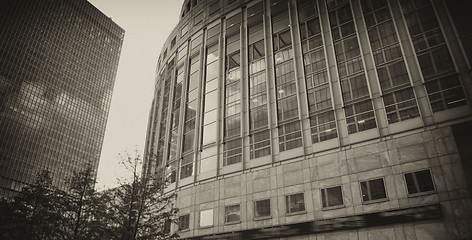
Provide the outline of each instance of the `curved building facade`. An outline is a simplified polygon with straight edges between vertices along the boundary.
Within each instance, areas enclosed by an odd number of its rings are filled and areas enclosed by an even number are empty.
[[[472,237],[470,230],[472,202],[471,195],[472,178],[466,174],[471,170],[472,153],[468,148],[472,143],[469,136],[472,132],[471,83],[472,38],[470,26],[471,17],[461,1],[426,0],[422,1],[406,0],[193,0],[184,2],[179,23],[169,37],[160,55],[156,72],[155,93],[150,113],[145,151],[146,156],[143,174],[167,177],[171,183],[167,191],[178,191],[177,205],[180,209],[180,222],[171,228],[184,238],[207,239],[267,239],[271,238],[324,239],[459,239]]]

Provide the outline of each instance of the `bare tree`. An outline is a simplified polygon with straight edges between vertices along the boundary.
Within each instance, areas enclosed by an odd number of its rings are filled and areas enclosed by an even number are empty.
[[[122,158],[122,163],[130,172],[132,176],[130,179],[122,180],[119,187],[108,190],[103,194],[107,199],[107,220],[110,231],[108,233],[110,239],[125,239],[129,240],[140,239],[175,239],[179,236],[170,233],[169,224],[172,222],[176,222],[178,209],[173,206],[177,194],[173,193],[165,194],[164,190],[167,185],[164,178],[141,175],[142,158],[136,151],[133,157],[126,153]]]

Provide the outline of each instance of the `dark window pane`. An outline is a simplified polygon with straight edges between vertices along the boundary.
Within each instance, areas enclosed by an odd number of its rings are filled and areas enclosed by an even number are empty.
[[[379,178],[381,179],[377,179],[363,182],[360,182],[363,201],[368,201],[386,198],[386,194],[384,184],[383,178]]]
[[[257,218],[270,216],[271,215],[270,210],[270,199],[266,199],[264,200],[256,201],[255,204],[255,217]]]
[[[299,212],[300,211],[305,211],[304,198],[304,194],[302,193],[298,193],[300,194],[297,194],[286,196],[286,205],[287,213]]]
[[[338,187],[335,187],[324,189],[321,190],[322,195],[322,199],[323,207],[329,207],[336,206],[344,204],[343,203],[342,189],[341,186],[336,186]]]

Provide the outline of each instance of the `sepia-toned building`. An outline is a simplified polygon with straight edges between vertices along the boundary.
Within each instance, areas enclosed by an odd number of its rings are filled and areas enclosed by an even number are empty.
[[[472,178],[472,110],[471,106],[472,18],[464,2],[458,0],[199,0],[185,0],[179,22],[169,37],[160,55],[156,72],[155,91],[148,122],[144,174],[165,176],[171,183],[166,191],[177,191],[180,221],[171,228],[187,239],[472,239],[472,200],[471,196]]]
[[[0,196],[12,196],[26,184],[34,182],[37,173],[43,170],[49,170],[53,178],[53,185],[66,189],[68,179],[77,171],[83,170],[88,163],[96,170],[98,165],[124,33],[123,29],[85,0],[2,0],[0,4],[0,190]]]

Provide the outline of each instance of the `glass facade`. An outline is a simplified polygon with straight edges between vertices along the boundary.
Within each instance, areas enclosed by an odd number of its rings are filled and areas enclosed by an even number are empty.
[[[308,98],[312,142],[315,143],[331,139],[337,137],[337,132],[331,91],[329,83],[325,53],[318,9],[317,2],[306,0],[298,0],[297,4],[299,15],[300,31],[303,55],[305,76]]]
[[[207,1],[185,1],[183,14],[178,25],[163,48],[156,77],[156,92],[150,115],[146,151],[156,150],[159,163],[150,173],[157,174],[167,169],[172,182],[166,191],[178,191],[178,207],[190,214],[189,231],[181,231],[183,238],[222,238],[247,239],[270,227],[272,235],[262,235],[268,238],[288,237],[282,227],[348,217],[361,217],[366,214],[398,210],[398,202],[404,203],[401,209],[415,208],[420,200],[410,198],[436,194],[445,190],[441,175],[452,171],[450,167],[438,166],[437,159],[449,154],[458,157],[445,127],[472,116],[469,100],[472,92],[468,51],[472,43],[465,41],[470,35],[463,27],[466,16],[451,16],[449,10],[453,4],[443,0],[432,1],[392,0],[252,0],[243,1],[211,0]],[[153,168],[155,160],[147,158],[144,165]],[[177,61],[176,70],[169,62]],[[461,27],[454,26],[454,22],[461,22]]]
[[[241,121],[241,63],[240,38],[242,19],[241,13],[236,13],[235,15],[226,19],[225,44],[226,51],[225,54],[225,68],[224,113],[224,144],[223,165],[229,165],[241,162],[242,156]]]
[[[341,86],[344,108],[346,119],[348,126],[348,131],[350,134],[370,129],[376,127],[376,121],[374,116],[374,112],[370,96],[365,70],[352,13],[350,2],[343,0],[327,0],[326,3],[328,7],[330,24],[335,53],[337,64],[339,78]]]
[[[459,107],[467,103],[463,83],[454,67],[450,51],[442,33],[438,19],[429,1],[416,2],[407,0],[367,0],[353,6],[351,1],[343,0],[269,0],[265,1],[252,1],[244,9],[232,3],[227,5],[232,10],[225,15],[215,10],[216,2],[195,9],[197,16],[208,10],[210,21],[202,20],[198,24],[186,21],[192,8],[191,2],[179,26],[185,26],[186,31],[169,39],[169,45],[180,46],[175,48],[165,47],[160,59],[157,73],[156,92],[150,117],[146,151],[156,153],[156,159],[146,161],[148,172],[156,173],[165,170],[172,182],[203,173],[213,175],[226,167],[270,156],[268,163],[279,161],[276,156],[288,150],[308,148],[312,145],[315,153],[317,144],[330,140],[334,148],[345,143],[341,139],[367,130],[385,128],[409,119],[426,119],[443,110]],[[407,64],[406,54],[415,56],[419,72],[415,75],[413,67]],[[246,164],[236,166],[234,170],[243,170]],[[210,16],[219,14],[225,17],[218,19]],[[296,150],[295,156],[303,155],[303,151]],[[411,77],[423,76],[424,81]],[[308,128],[310,139],[304,134]],[[394,14],[403,18],[396,21]],[[360,39],[368,40],[361,44]],[[424,86],[418,86],[419,80]],[[355,15],[363,20],[356,20]],[[427,99],[421,98],[426,93]]]
[[[279,150],[282,151],[293,149],[302,146],[301,129],[299,118],[298,100],[297,87],[294,68],[292,41],[290,20],[288,12],[288,5],[287,1],[281,0],[273,0],[271,3],[272,31],[273,48],[274,56],[275,79],[277,106],[277,113],[279,141]]]
[[[85,1],[6,1],[0,2],[0,29],[2,33],[0,39],[0,195],[9,196],[26,184],[34,181],[37,172],[48,169],[52,173],[54,185],[66,190],[66,179],[72,176],[74,171],[81,171],[89,162],[96,171],[98,165],[124,33],[122,29],[89,3]]]
[[[386,0],[369,0],[362,2],[362,7],[367,28],[371,47],[382,92],[382,96],[385,105],[388,122],[393,123],[420,116],[419,112],[414,94],[403,57],[394,25],[388,4]]]
[[[248,15],[247,26],[248,32],[248,54],[249,74],[248,78],[249,104],[249,130],[250,152],[250,159],[262,157],[271,154],[270,137],[270,131],[268,127],[268,105],[266,63],[265,55],[264,23],[263,18],[265,12],[261,2],[249,8],[247,12]]]
[[[440,27],[440,25],[430,0],[421,1],[401,0],[400,2],[403,13],[414,48],[417,59],[421,67],[421,71],[424,78],[424,82],[430,102],[432,110],[435,112],[454,107],[466,104],[466,101],[461,82],[457,73],[447,45]]]

